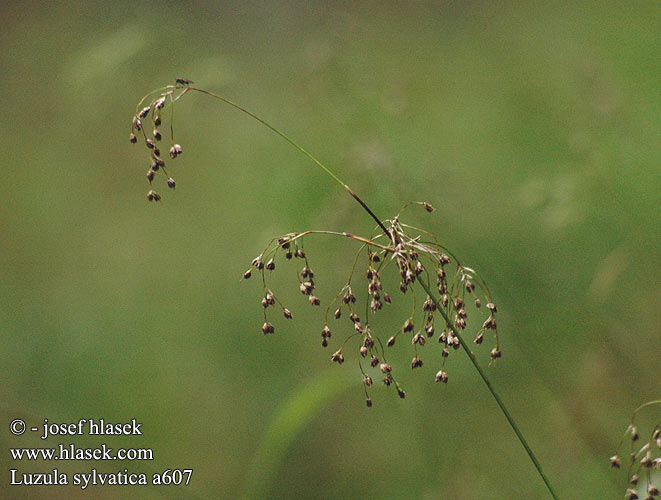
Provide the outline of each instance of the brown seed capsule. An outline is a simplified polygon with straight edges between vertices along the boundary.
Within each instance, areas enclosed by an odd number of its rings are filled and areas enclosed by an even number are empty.
[[[423,366],[423,362],[419,357],[415,356],[412,360],[411,365],[412,369],[418,368]]]
[[[331,356],[331,360],[334,362],[338,362],[336,363],[341,364],[344,362],[344,357],[341,351],[337,351]]]
[[[442,266],[450,263],[451,261],[449,257],[445,254],[440,254],[439,259],[439,261]]]
[[[285,256],[287,260],[291,260],[293,256],[293,254],[291,250],[288,250],[285,254]]]
[[[147,106],[140,111],[138,115],[139,118],[142,119],[146,117],[150,110],[150,108],[151,107]]]
[[[406,395],[405,391],[398,387],[397,390],[398,394],[401,399],[405,399]]]
[[[158,157],[159,156],[154,156],[153,160],[156,165],[161,166],[161,167],[165,165],[165,161]]]
[[[274,333],[274,326],[269,322],[265,322],[262,327],[262,331],[265,335]]]
[[[302,282],[300,286],[300,290],[302,294],[307,296],[311,295],[311,294],[314,289],[314,285],[310,282]]]
[[[155,175],[155,171],[154,170],[150,168],[147,173],[146,176],[150,184],[153,180]]]
[[[388,340],[387,342],[387,346],[390,347],[391,347],[395,344],[396,340],[396,338],[395,336],[391,336]]]
[[[385,292],[383,298],[386,303],[391,303],[391,298],[389,294]]]
[[[174,147],[171,147],[169,150],[169,154],[172,159],[175,159],[177,155],[177,154]]]
[[[169,177],[167,182],[169,187],[173,189],[175,188],[176,184],[175,180],[171,177]]]
[[[498,349],[500,348],[495,347],[491,352],[490,355],[491,359],[495,360],[496,359],[500,358],[502,356],[502,352]]]
[[[367,387],[371,387],[373,385],[373,381],[370,375],[365,374],[363,377],[363,382]]]
[[[325,338],[323,338],[321,343],[322,347],[327,347],[328,345],[328,340]]]
[[[330,329],[326,324],[322,330],[321,335],[324,338],[330,338],[332,335],[332,333]]]
[[[447,373],[442,370],[439,370],[436,375],[435,378],[436,382],[440,382],[447,383],[448,379],[448,377]]]
[[[251,270],[246,271],[243,275],[244,280],[245,279],[249,279],[251,276]]]
[[[176,144],[172,147],[174,148],[177,155],[179,155],[183,154],[183,152],[182,147],[178,144]]]
[[[419,344],[420,346],[424,346],[426,342],[426,340],[424,336],[420,333],[416,333],[413,338],[412,341],[413,344]]]
[[[309,301],[311,305],[315,306],[319,306],[320,304],[320,299],[317,297],[312,295],[309,297]]]
[[[380,370],[385,374],[386,373],[390,373],[392,370],[390,365],[386,363],[382,363],[380,366]]]
[[[433,325],[428,325],[425,330],[427,335],[427,337],[432,337],[434,334],[434,330],[435,332]]]
[[[160,149],[157,147],[156,146],[153,150],[154,155],[159,156],[160,154]]]
[[[135,130],[140,131],[142,128],[142,123],[138,116],[134,116],[132,122],[132,124],[135,129]]]
[[[368,348],[363,345],[364,346],[361,346],[359,351],[361,356],[364,358],[367,356],[368,352]]]
[[[334,316],[334,317],[336,320],[340,318],[341,316],[341,309],[339,308],[335,311]]]
[[[648,496],[654,498],[658,497],[660,493],[659,490],[659,489],[652,485],[649,485],[648,488],[647,492]]]
[[[274,270],[275,268],[275,264],[273,259],[270,259],[266,264],[266,266],[265,266],[267,270]]]
[[[449,355],[449,349],[448,351],[447,347],[444,347],[442,352],[442,356],[443,358],[447,358]]]
[[[484,337],[483,333],[479,333],[474,340],[474,343],[478,345],[482,343],[484,338]]]
[[[266,298],[263,298],[261,302],[264,309],[268,308],[269,304]]]
[[[167,97],[163,96],[153,102],[155,109],[159,109],[159,110],[163,108],[165,103],[166,98]]]
[[[374,356],[371,356],[370,363],[370,364],[372,368],[376,367],[379,363],[380,359]]]
[[[155,126],[159,126],[161,124],[161,120],[160,116],[156,115],[154,119],[154,124]]]
[[[146,139],[146,145],[149,149],[153,149],[155,146],[154,142],[150,139]]]
[[[264,264],[261,258],[261,256],[259,256],[254,259],[253,258],[252,265],[255,267],[260,270],[264,268]]]
[[[637,485],[639,480],[639,476],[637,474],[633,474],[630,479],[630,485],[635,486]],[[611,464],[612,462],[613,456],[612,458],[611,456]],[[619,469],[619,464],[618,467]],[[615,458],[617,458],[616,456]]]
[[[626,500],[638,500],[639,498],[635,490],[634,490],[630,488],[626,490],[625,495]]]
[[[286,319],[292,319],[292,314],[290,310],[286,308],[283,309],[283,314]]]
[[[496,305],[490,302],[488,303],[487,303],[486,307],[492,311],[493,313],[497,313],[497,309]]]
[[[155,192],[150,190],[147,195],[148,202],[149,201],[160,201],[161,197],[158,193]]]
[[[155,129],[153,131],[153,136],[155,140],[160,141],[162,137],[162,136],[159,130]]]
[[[413,330],[414,326],[414,324],[412,318],[408,318],[402,327],[402,331],[405,332],[409,332]]]
[[[476,298],[475,301],[475,305],[477,309],[481,308],[481,302],[479,298]]]
[[[274,294],[270,291],[268,291],[265,297],[269,305],[274,305],[275,303],[275,299]]]
[[[366,398],[366,406],[369,408],[373,407],[372,406],[372,402],[371,398],[367,397],[369,398]]]
[[[133,133],[131,133],[130,136],[130,141],[133,145],[134,144],[137,142],[137,138],[135,134]]]

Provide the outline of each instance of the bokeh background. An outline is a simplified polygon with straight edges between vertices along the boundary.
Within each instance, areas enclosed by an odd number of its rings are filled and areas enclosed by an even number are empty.
[[[658,2],[578,1],[544,2],[81,2],[4,2],[1,14],[0,306],[1,498],[196,499],[277,498],[370,499],[547,499],[543,483],[463,353],[451,356],[449,385],[433,383],[440,356],[434,344],[423,349],[424,368],[410,372],[411,347],[398,342],[393,355],[408,397],[403,401],[382,386],[373,389],[374,408],[365,408],[355,353],[339,368],[320,345],[321,316],[298,293],[293,264],[280,263],[274,285],[295,315],[293,322],[276,321],[277,335],[263,337],[259,282],[238,279],[271,236],[309,228],[369,233],[373,225],[351,198],[302,155],[262,126],[222,103],[191,94],[177,104],[175,133],[185,152],[170,168],[178,184],[173,193],[159,177],[160,204],[147,204],[145,147],[129,145],[130,120],[138,100],[150,90],[184,77],[245,105],[288,133],[327,164],[385,218],[411,199],[430,201],[437,212],[409,211],[408,222],[426,227],[485,276],[498,302],[504,359],[487,369],[563,499],[620,498],[625,479],[607,466],[635,406],[659,396],[661,270],[659,225],[661,120],[661,19]],[[12,418],[23,418],[31,425],[91,418],[143,422],[144,436],[129,438],[67,437],[46,442],[153,448],[155,460],[149,463],[17,463],[9,460],[8,447],[45,445],[34,434],[14,438],[7,429]],[[150,473],[175,468],[194,468],[189,487],[9,487],[9,470],[50,472],[54,466],[67,473],[123,470]],[[315,238],[306,244],[326,304],[343,281],[357,247],[345,239]],[[397,293],[396,304],[375,321],[387,337],[406,317],[407,301]],[[477,356],[486,366],[489,347],[483,346]],[[640,425],[659,418],[650,411]]]

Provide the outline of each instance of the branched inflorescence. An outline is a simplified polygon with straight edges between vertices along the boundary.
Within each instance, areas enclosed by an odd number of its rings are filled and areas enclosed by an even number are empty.
[[[423,348],[432,338],[439,349],[436,356],[439,367],[435,377],[436,382],[447,383],[449,378],[446,367],[450,353],[460,348],[459,333],[467,328],[469,316],[478,316],[480,310],[485,310],[474,338],[475,344],[482,344],[487,333],[492,333],[495,345],[489,354],[493,361],[501,356],[497,333],[496,308],[486,284],[476,271],[461,264],[453,254],[429,233],[403,223],[400,218],[401,212],[395,218],[384,221],[386,230],[365,238],[349,233],[326,231],[307,231],[299,233],[290,233],[275,239],[255,258],[243,277],[247,279],[257,271],[261,276],[264,294],[262,301],[264,317],[263,334],[273,334],[276,328],[268,314],[275,309],[288,319],[292,319],[292,313],[278,298],[268,283],[269,272],[274,270],[282,254],[286,260],[300,259],[303,265],[297,273],[300,292],[312,306],[319,306],[321,302],[315,293],[315,276],[304,248],[304,238],[316,234],[344,236],[357,242],[360,246],[345,284],[326,306],[321,334],[322,347],[330,346],[333,330],[349,330],[330,357],[333,362],[341,364],[345,361],[345,353],[355,352],[362,377],[368,407],[372,404],[369,391],[376,373],[386,387],[394,386],[400,397],[405,398],[405,393],[395,376],[393,368],[388,361],[389,349],[402,342],[411,343],[414,356],[411,361],[412,370],[423,366]],[[390,270],[398,276],[400,293],[410,295],[411,311],[396,332],[379,333],[374,327],[370,317],[392,301],[390,291],[383,288],[382,275]],[[427,202],[413,202],[431,212],[435,209]],[[359,260],[364,262],[364,274],[357,271]],[[433,288],[441,299],[436,299],[427,293]],[[365,302],[358,301],[356,294],[363,294]],[[342,326],[341,318],[348,318],[347,326]],[[416,295],[416,281],[421,285]]]
[[[377,228],[369,238],[343,232],[323,231],[308,231],[287,234],[279,238],[274,238],[243,275],[246,280],[256,271],[261,274],[263,289],[262,305],[264,317],[263,334],[274,334],[275,327],[268,314],[276,308],[287,320],[293,317],[292,313],[280,300],[267,283],[267,274],[275,269],[277,260],[283,254],[286,260],[298,259],[304,264],[297,272],[300,292],[312,306],[319,307],[322,301],[316,294],[314,274],[304,248],[304,239],[312,234],[339,235],[355,240],[360,246],[346,282],[325,309],[321,343],[325,348],[331,344],[332,330],[343,327],[333,325],[330,316],[336,320],[348,317],[351,329],[330,357],[333,362],[342,364],[347,353],[356,345],[357,357],[365,391],[367,406],[373,405],[368,390],[374,383],[369,371],[375,371],[386,387],[394,386],[402,399],[406,394],[395,377],[393,368],[387,359],[389,349],[406,339],[413,347],[412,370],[423,366],[422,349],[433,338],[440,349],[435,381],[446,383],[450,379],[445,367],[451,352],[462,346],[461,332],[467,328],[469,316],[477,315],[484,301],[484,313],[474,337],[475,344],[481,345],[487,333],[492,333],[495,345],[489,354],[492,361],[502,357],[497,334],[496,308],[486,284],[476,271],[464,265],[430,233],[401,222],[400,215],[409,205],[419,205],[429,213],[435,210],[428,202],[410,202],[394,218],[381,221],[357,195],[314,157],[282,133],[254,114],[221,96],[192,86],[190,80],[178,78],[175,83],[147,94],[138,104],[132,120],[131,142],[136,143],[140,134],[149,152],[149,166],[147,177],[150,185],[159,171],[165,174],[169,188],[175,188],[175,181],[167,172],[159,147],[162,137],[161,128],[164,116],[169,118],[170,143],[169,156],[173,160],[183,152],[181,146],[174,141],[174,104],[190,91],[206,94],[223,101],[251,116],[281,136],[311,159],[346,190],[377,223]],[[411,311],[398,330],[383,335],[374,328],[369,318],[392,301],[390,292],[384,289],[381,276],[390,269],[399,275],[399,292],[411,296]],[[360,258],[365,259],[365,281],[356,275]],[[160,195],[151,189],[147,195],[148,201],[160,201]],[[365,291],[365,305],[356,297]],[[147,134],[145,121],[151,124],[151,133]],[[474,363],[474,357],[463,344]]]
[[[313,307],[320,307],[323,301],[316,295],[315,276],[303,246],[305,239],[312,234],[334,235],[352,239],[360,246],[346,282],[326,307],[321,335],[322,346],[327,347],[332,343],[332,330],[345,329],[339,321],[344,317],[350,320],[348,333],[331,356],[333,363],[342,364],[353,348],[361,373],[368,407],[373,406],[368,390],[374,385],[371,373],[377,375],[387,387],[394,386],[402,399],[406,394],[395,377],[393,368],[387,359],[389,350],[410,340],[413,347],[412,370],[423,366],[423,347],[433,338],[441,354],[435,361],[440,367],[435,376],[437,382],[448,383],[447,361],[452,351],[462,348],[504,415],[529,457],[551,496],[557,500],[557,495],[526,439],[463,336],[471,317],[480,316],[474,339],[475,344],[482,344],[488,333],[493,335],[493,345],[490,355],[492,362],[501,357],[497,331],[496,308],[486,283],[475,270],[465,266],[430,233],[402,222],[399,214],[392,219],[382,221],[354,191],[315,157],[280,130],[249,110],[219,94],[193,86],[190,80],[177,78],[174,85],[169,85],[150,93],[141,100],[133,117],[130,141],[136,143],[140,134],[149,150],[150,164],[146,179],[151,183],[159,171],[163,172],[171,189],[175,187],[174,179],[168,175],[158,147],[162,137],[160,129],[164,112],[170,110],[170,156],[173,160],[182,153],[181,147],[174,142],[173,111],[175,103],[190,91],[203,94],[231,106],[265,126],[307,157],[345,190],[376,223],[377,227],[369,238],[345,232],[323,231],[307,231],[289,234],[273,239],[253,261],[243,277],[247,279],[256,271],[261,274],[263,289],[262,306],[264,314],[263,334],[273,334],[276,328],[269,318],[272,310],[279,310],[286,319],[292,319],[292,313],[279,299],[267,283],[267,275],[276,269],[276,262],[283,253],[285,259],[303,261],[297,273],[300,292]],[[400,292],[411,297],[411,310],[400,327],[393,332],[378,332],[369,319],[392,301],[391,291],[386,289],[381,279],[390,270],[398,277]],[[428,202],[412,202],[428,212],[435,211]],[[152,127],[151,136],[146,135],[144,122],[149,116]],[[149,201],[159,201],[161,196],[151,190],[147,197]],[[365,264],[365,279],[357,271],[361,258]],[[365,293],[364,310],[361,292]]]
[[[661,405],[661,401],[651,401],[642,405],[634,411],[631,421],[619,443],[617,453],[610,458],[611,466],[618,469],[624,465],[627,470],[627,478],[628,482],[624,496],[625,500],[636,500],[640,498],[638,494],[644,494],[644,500],[654,500],[661,496],[659,489],[654,483],[654,470],[658,476],[661,469],[661,421],[657,422],[652,428],[650,433],[646,435],[647,439],[641,437],[641,433],[636,423],[636,416],[642,409],[655,405]],[[630,442],[630,451],[624,451],[624,441]]]
[[[149,152],[149,167],[146,176],[150,186],[159,171],[163,173],[167,179],[168,188],[174,189],[176,185],[175,179],[167,173],[165,160],[161,156],[160,144],[163,138],[161,130],[163,120],[169,112],[169,131],[170,143],[168,151],[169,156],[173,160],[183,153],[182,147],[174,141],[174,103],[189,91],[191,81],[177,77],[176,85],[171,85],[150,93],[143,97],[136,107],[136,111],[132,119],[132,131],[129,136],[130,142],[136,144],[140,135]],[[161,197],[156,191],[150,190],[146,196],[149,201],[160,201]],[[147,124],[151,124],[151,131],[148,135],[146,130]]]

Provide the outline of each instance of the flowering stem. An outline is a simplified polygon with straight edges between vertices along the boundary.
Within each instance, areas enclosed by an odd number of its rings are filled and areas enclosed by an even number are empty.
[[[554,491],[540,464],[504,403],[493,387],[486,374],[480,366],[476,358],[460,334],[451,323],[450,319],[430,290],[428,285],[422,281],[417,280],[435,304],[449,326],[458,339],[464,350],[500,408],[530,458],[552,497],[556,500],[559,498]],[[344,188],[377,223],[384,233],[395,244],[395,234],[388,230],[383,223],[357,194],[328,168],[310,153],[285,134],[258,116],[241,106],[222,96],[206,90],[188,86],[175,86],[172,88],[196,91],[217,99],[241,111],[259,122],[281,137],[310,159],[330,177]],[[354,238],[369,244],[375,244],[371,241],[362,239],[347,233],[334,233]]]

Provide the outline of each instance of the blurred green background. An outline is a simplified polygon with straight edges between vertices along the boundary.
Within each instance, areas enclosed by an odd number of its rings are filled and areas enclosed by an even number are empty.
[[[259,282],[239,282],[240,275],[272,236],[310,228],[369,233],[373,224],[347,195],[301,154],[247,116],[201,95],[188,95],[177,105],[175,133],[185,152],[171,169],[178,184],[174,193],[157,177],[161,204],[147,204],[145,147],[129,145],[130,119],[141,96],[182,76],[241,103],[282,129],[332,168],[383,217],[393,215],[407,200],[427,200],[438,208],[432,215],[412,209],[407,220],[431,231],[485,276],[498,303],[503,359],[487,369],[563,498],[620,498],[625,480],[607,465],[636,405],[659,396],[661,273],[659,218],[661,122],[661,20],[659,2],[134,2],[3,3],[0,38],[2,145],[0,193],[0,365],[2,499],[136,498],[510,499],[547,498],[544,486],[492,399],[462,353],[450,357],[450,384],[441,387],[433,381],[440,357],[434,344],[423,349],[424,368],[406,369],[413,351],[404,342],[392,348],[408,398],[403,401],[380,385],[372,390],[373,409],[365,408],[355,353],[340,367],[332,364],[318,337],[324,320],[298,294],[293,264],[280,263],[274,285],[296,316],[292,322],[276,321],[277,335],[263,337]],[[15,463],[8,458],[8,447],[45,445],[36,435],[12,436],[7,429],[12,418],[23,418],[31,425],[91,418],[143,422],[144,436],[129,438],[77,437],[46,442],[152,448],[156,459],[149,463]],[[56,466],[64,472],[115,471],[150,472],[193,467],[194,473],[189,487],[9,487],[9,469],[48,472]],[[324,304],[330,300],[350,269],[356,246],[343,239],[315,238],[306,245]],[[406,301],[397,293],[394,306],[375,321],[386,332],[398,328],[407,313]],[[483,346],[477,356],[486,366],[489,346]]]

